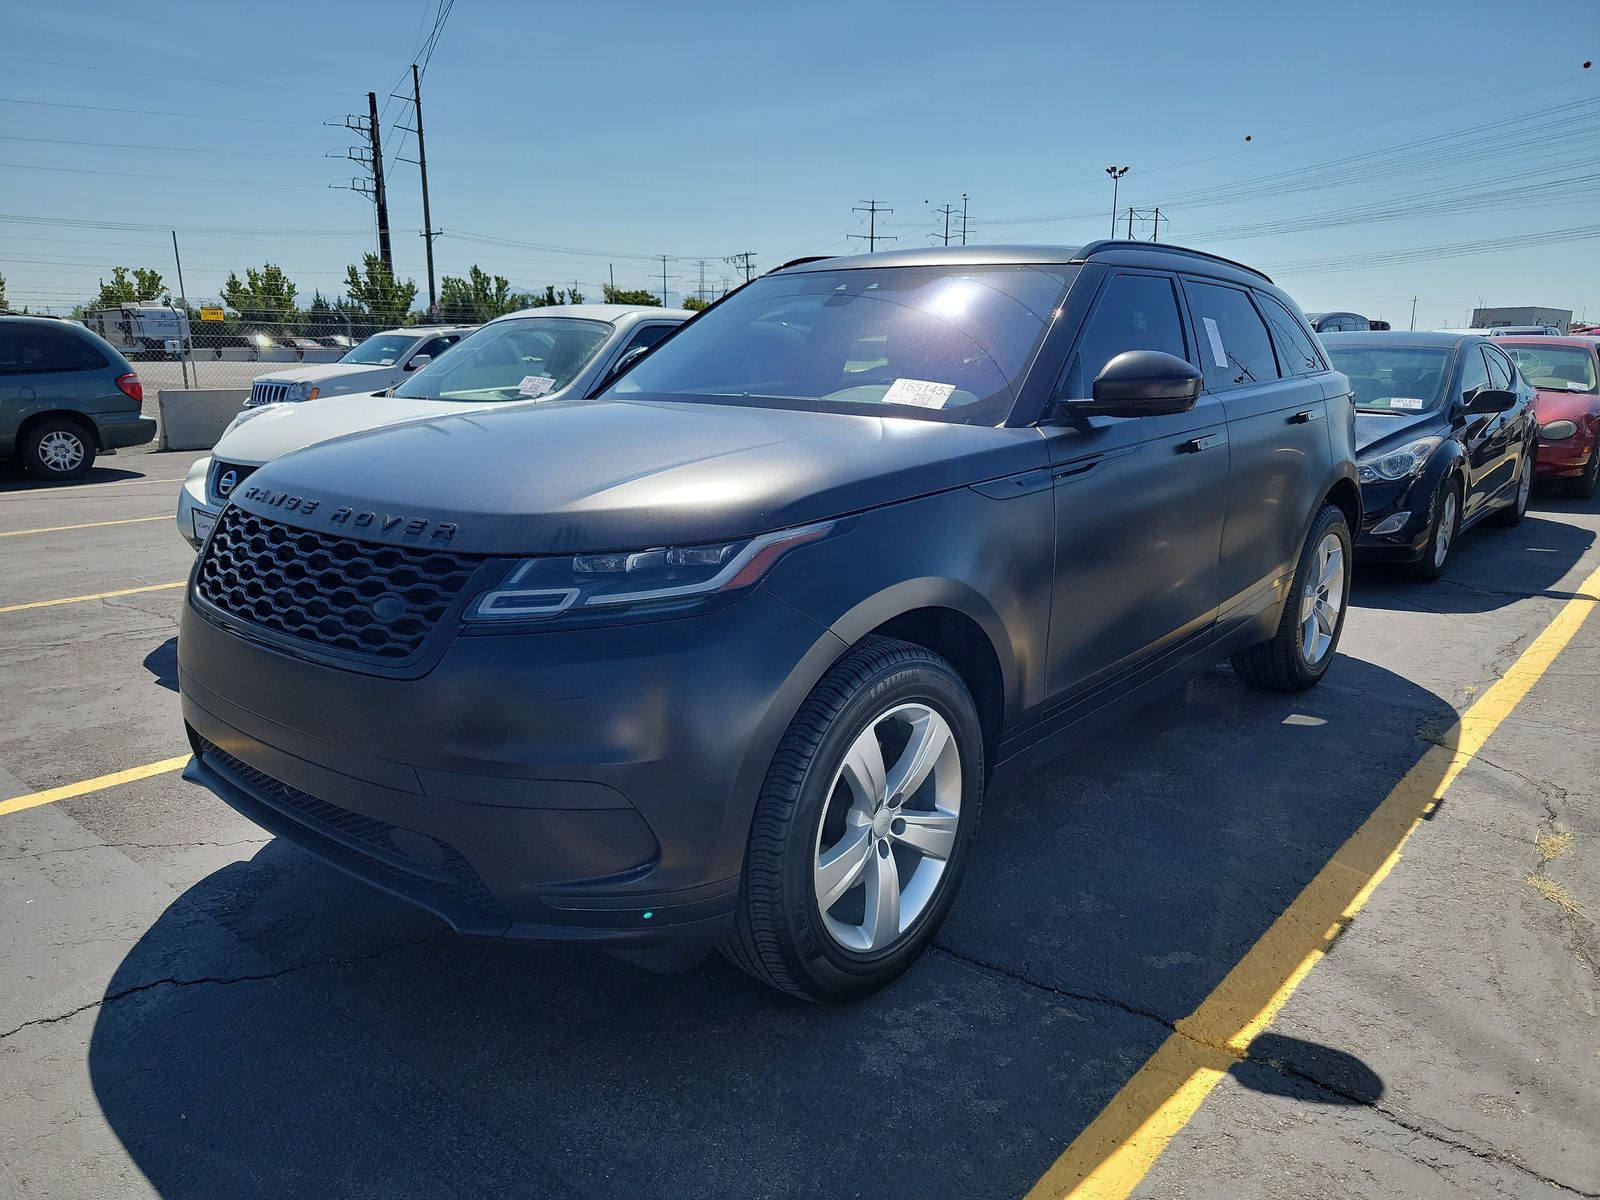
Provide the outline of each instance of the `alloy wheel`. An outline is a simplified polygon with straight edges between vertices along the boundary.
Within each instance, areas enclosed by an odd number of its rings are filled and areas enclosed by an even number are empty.
[[[874,717],[853,741],[835,775],[816,837],[812,885],[825,930],[841,947],[858,952],[879,952],[893,945],[932,903],[955,848],[962,801],[962,763],[956,740],[944,716],[924,703],[901,703]]]
[[[1519,514],[1526,512],[1530,501],[1533,479],[1533,470],[1531,458],[1525,454],[1521,466],[1518,485],[1517,510]]]
[[[1302,593],[1300,608],[1301,652],[1307,664],[1317,667],[1331,651],[1345,600],[1345,554],[1343,544],[1337,535],[1330,531],[1318,544]]]
[[[1458,502],[1454,488],[1447,485],[1447,489],[1441,501],[1438,527],[1435,535],[1434,550],[1434,564],[1436,568],[1442,568],[1450,551],[1456,527]]]
[[[74,470],[83,462],[86,451],[82,438],[72,432],[57,429],[47,434],[39,441],[37,453],[41,464],[48,470],[55,473],[65,473]]]

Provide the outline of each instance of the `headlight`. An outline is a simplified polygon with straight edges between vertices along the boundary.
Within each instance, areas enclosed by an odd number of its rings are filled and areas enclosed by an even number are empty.
[[[788,550],[824,537],[836,527],[833,521],[771,533],[750,539],[699,545],[528,559],[516,564],[498,586],[480,596],[467,612],[468,620],[522,620],[554,617],[570,611],[597,611],[688,600],[737,590],[756,584]]]
[[[320,389],[308,383],[303,382],[292,385],[287,394],[286,398],[287,402],[303,402],[316,399]]]
[[[1433,436],[1418,439],[1395,450],[1360,460],[1358,464],[1360,482],[1373,483],[1381,481],[1397,481],[1419,474],[1433,452],[1443,441],[1442,437]]]
[[[1544,425],[1539,429],[1540,436],[1548,440],[1562,440],[1573,437],[1578,430],[1575,422],[1568,420],[1555,420]]]

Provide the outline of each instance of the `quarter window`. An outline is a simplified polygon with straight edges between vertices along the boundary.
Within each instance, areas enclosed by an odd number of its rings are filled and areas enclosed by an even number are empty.
[[[1477,392],[1490,386],[1490,376],[1480,349],[1475,346],[1469,346],[1464,353],[1464,358],[1461,381],[1461,397],[1464,402],[1469,401]]]
[[[1483,347],[1492,386],[1501,390],[1512,390],[1512,369],[1509,362],[1499,350],[1489,347]]]
[[[1111,359],[1129,350],[1156,350],[1182,359],[1187,357],[1183,329],[1172,282],[1165,276],[1123,274],[1112,278],[1102,293],[1067,366],[1058,394],[1068,398],[1086,398],[1092,395],[1094,379]]]
[[[655,324],[642,327],[636,331],[623,350],[623,355],[634,349],[652,347],[663,339],[674,326],[662,324]]]
[[[1280,376],[1271,338],[1266,325],[1245,291],[1227,286],[1190,281],[1185,284],[1193,311],[1207,389],[1217,391],[1275,380]]]
[[[1271,296],[1257,292],[1257,300],[1268,323],[1285,375],[1301,375],[1319,372],[1326,368],[1311,336],[1286,308]]]

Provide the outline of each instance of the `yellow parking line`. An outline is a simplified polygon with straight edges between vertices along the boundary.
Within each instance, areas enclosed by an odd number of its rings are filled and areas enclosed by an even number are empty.
[[[186,581],[174,582],[143,586],[52,600],[37,601],[0,607],[0,614],[40,608],[100,600],[141,593],[172,589],[185,586]]]
[[[1509,669],[1410,770],[1196,1010],[1186,1018],[1029,1191],[1029,1200],[1069,1197],[1073,1200],[1118,1200],[1130,1194],[1228,1071],[1246,1055],[1250,1043],[1270,1022],[1395,865],[1409,836],[1435,807],[1458,776],[1572,640],[1595,607],[1600,574],[1597,569]]]
[[[30,535],[70,531],[102,527],[115,526],[163,520],[174,520],[172,514],[160,514],[160,515],[49,527],[4,532],[0,532],[0,538],[6,538]]]
[[[0,492],[0,499],[7,498],[27,499],[32,498],[48,498],[68,491],[89,489],[100,490],[113,487],[145,484],[182,483],[183,478],[170,478],[156,479],[142,477],[134,479],[110,481],[106,482],[29,488],[17,488]]]
[[[0,801],[0,816],[6,815],[106,789],[123,784],[178,770],[187,764],[190,756],[186,754],[83,781]]]

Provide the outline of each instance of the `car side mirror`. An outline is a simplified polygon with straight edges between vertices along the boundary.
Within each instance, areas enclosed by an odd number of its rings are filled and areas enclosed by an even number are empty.
[[[1518,398],[1513,391],[1498,389],[1484,389],[1477,392],[1464,406],[1462,410],[1464,414],[1469,416],[1498,414],[1508,411],[1516,405]]]
[[[407,371],[414,371],[426,365],[432,361],[432,356],[428,354],[419,354],[412,357],[406,364],[403,369]]]
[[[1134,350],[1118,354],[1103,367],[1093,382],[1092,400],[1068,399],[1060,407],[1068,416],[1093,416],[1137,417],[1181,413],[1194,408],[1203,383],[1203,373],[1190,363],[1167,353],[1149,350]]]
[[[626,350],[607,373],[602,381],[600,386],[608,386],[617,379],[648,352],[651,347],[637,346]]]

